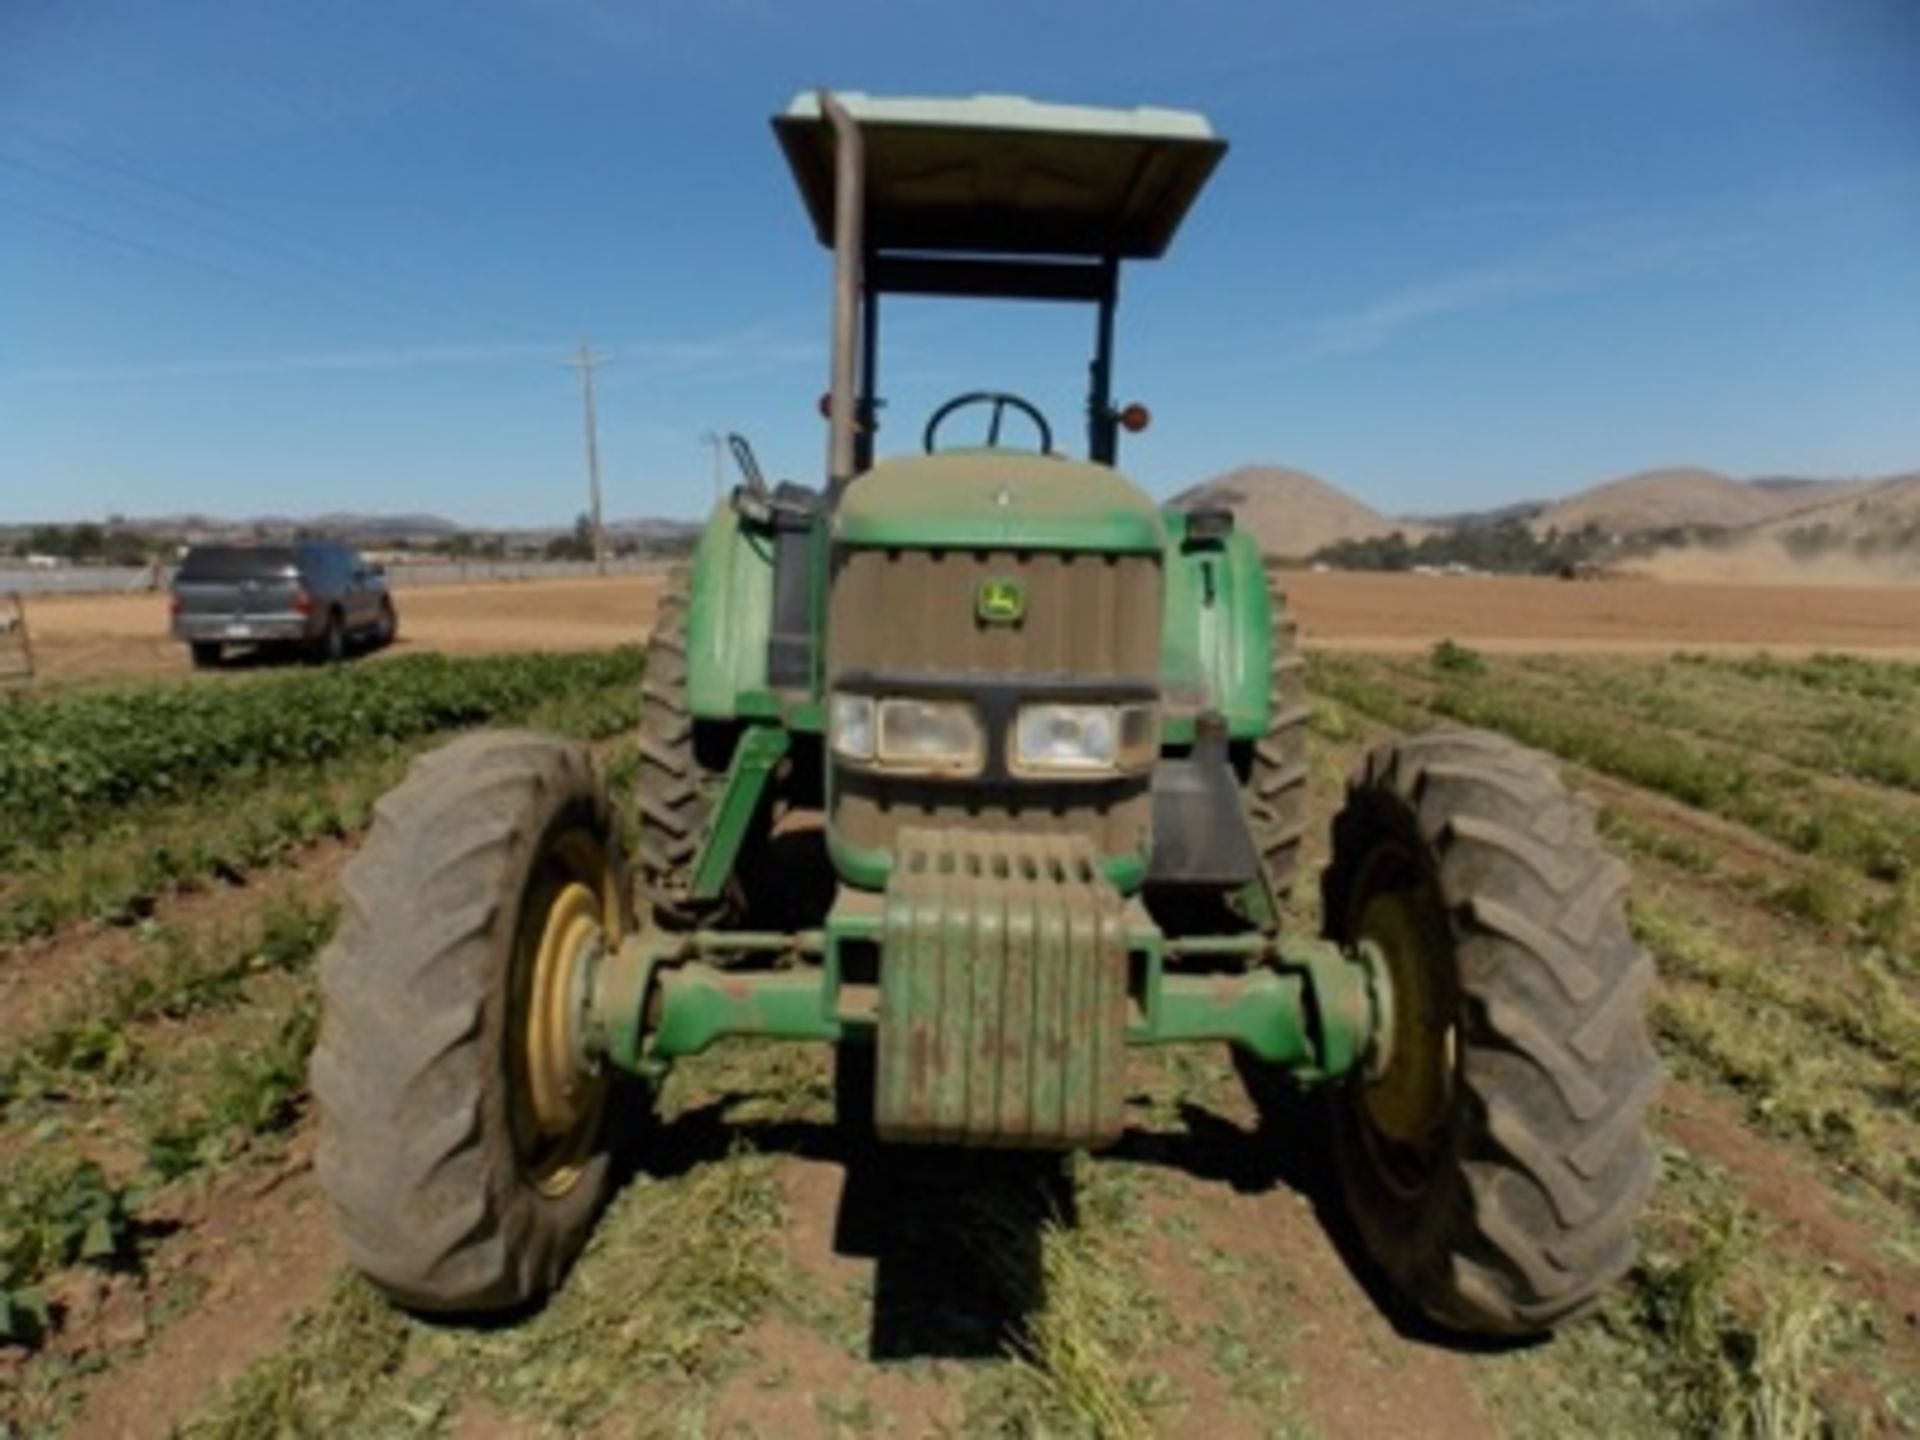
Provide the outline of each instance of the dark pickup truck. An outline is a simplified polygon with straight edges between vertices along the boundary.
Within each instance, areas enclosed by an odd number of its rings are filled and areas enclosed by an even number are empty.
[[[171,634],[189,645],[195,666],[218,665],[229,647],[259,647],[295,651],[330,662],[344,657],[352,645],[388,645],[397,634],[397,616],[382,566],[366,563],[353,548],[336,542],[318,541],[284,545],[202,545],[189,550],[172,583]]]

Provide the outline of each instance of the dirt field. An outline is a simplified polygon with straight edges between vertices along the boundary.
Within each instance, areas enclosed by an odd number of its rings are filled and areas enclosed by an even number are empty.
[[[1823,650],[1909,656],[1920,655],[1920,585],[1827,587],[1665,583],[1649,581],[1566,582],[1525,578],[1465,578],[1301,572],[1288,577],[1289,590],[1310,646],[1389,653],[1421,650],[1446,637],[1503,654],[1574,650],[1615,653],[1664,653],[1674,649],[1743,650],[1763,648],[1789,655]],[[401,592],[402,637],[392,653],[597,648],[645,636],[662,582],[654,576],[439,587]],[[29,622],[43,675],[55,684],[107,677],[136,678],[189,673],[184,647],[167,639],[164,596],[114,596],[37,598],[29,603]]]
[[[1632,868],[1634,928],[1659,966],[1651,1011],[1669,1080],[1654,1117],[1662,1168],[1636,1266],[1601,1312],[1544,1345],[1504,1347],[1453,1341],[1393,1305],[1344,1222],[1315,1112],[1210,1047],[1137,1055],[1130,1068],[1127,1136],[1112,1151],[1060,1164],[879,1149],[833,1126],[829,1058],[811,1047],[725,1046],[675,1068],[594,1241],[551,1304],[502,1324],[464,1325],[401,1316],[344,1273],[312,1171],[314,1125],[304,1066],[316,1018],[312,958],[334,927],[339,869],[407,755],[382,749],[255,781],[244,808],[217,790],[135,812],[0,875],[0,1303],[36,1292],[47,1319],[0,1346],[0,1436],[551,1435],[1427,1437],[1911,1435],[1920,1414],[1920,666],[1753,658],[1756,645],[1866,649],[1920,620],[1909,598],[1716,593],[1677,587],[1300,576],[1294,592],[1309,624],[1347,639],[1313,656],[1308,874],[1318,871],[1343,778],[1372,744],[1442,722],[1497,728],[1551,752]],[[408,611],[416,643],[462,650],[630,637],[649,622],[652,588],[621,581],[423,594]],[[163,670],[180,660],[139,633],[153,608],[69,601],[71,676]],[[616,795],[630,808],[637,754],[621,694],[589,731]],[[1566,651],[1683,646],[1741,652],[1676,660]],[[1289,902],[1294,927],[1318,926],[1314,885]],[[271,820],[292,838],[262,851],[239,836]],[[1425,653],[1443,635],[1477,649]]]
[[[656,576],[624,576],[598,580],[554,580],[437,586],[398,593],[401,633],[391,655],[431,650],[457,654],[521,650],[585,650],[643,640],[651,624],[661,581]],[[187,675],[191,671],[185,647],[167,637],[167,600],[164,595],[36,596],[26,608],[39,672],[50,682],[65,683],[103,678],[129,679]]]
[[[1453,1343],[1391,1306],[1345,1229],[1313,1116],[1208,1049],[1137,1057],[1124,1142],[1073,1166],[878,1150],[833,1128],[827,1057],[809,1048],[730,1046],[679,1067],[598,1237],[551,1306],[499,1326],[408,1320],[345,1277],[312,1175],[313,1118],[302,1079],[313,1014],[310,957],[327,932],[346,844],[325,838],[240,875],[219,858],[231,818],[215,797],[76,844],[74,864],[111,874],[114,857],[201,838],[221,880],[156,891],[139,926],[64,922],[0,953],[0,1231],[34,1222],[56,1234],[127,1188],[142,1195],[109,1260],[57,1270],[40,1282],[55,1318],[37,1346],[0,1348],[0,1433],[246,1437],[271,1433],[433,1435],[1149,1435],[1270,1436],[1812,1435],[1838,1416],[1864,1434],[1903,1434],[1920,1403],[1920,1225],[1916,1225],[1920,1074],[1920,904],[1899,860],[1920,833],[1920,759],[1893,747],[1917,675],[1889,665],[1543,657],[1473,661],[1327,654],[1314,662],[1310,864],[1317,865],[1343,773],[1392,730],[1466,716],[1550,742],[1634,866],[1637,927],[1662,966],[1654,1014],[1671,1077],[1657,1117],[1664,1171],[1637,1268],[1602,1315],[1541,1346],[1508,1349]],[[393,778],[383,757],[329,767],[350,814]],[[1687,805],[1675,756],[1698,758],[1731,778]],[[15,875],[0,912],[21,918],[59,870]],[[632,738],[598,742],[611,772],[631,775]],[[1663,725],[1642,751],[1619,746],[1657,712]],[[1296,925],[1316,924],[1310,886],[1291,906]],[[76,1187],[74,1164],[98,1162],[105,1175]]]

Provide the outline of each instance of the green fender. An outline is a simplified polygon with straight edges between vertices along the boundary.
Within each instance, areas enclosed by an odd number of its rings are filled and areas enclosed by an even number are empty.
[[[773,539],[771,534],[744,524],[732,505],[723,501],[712,512],[692,556],[687,628],[689,709],[699,719],[730,720],[757,714],[756,699],[765,697],[773,589]]]
[[[1263,734],[1269,721],[1272,618],[1262,558],[1253,537],[1237,528],[1220,539],[1190,540],[1186,513],[1170,507],[1161,513],[1167,537],[1163,594],[1162,687],[1166,700],[1162,742],[1172,745],[1191,744],[1195,719],[1203,710],[1217,710],[1225,717],[1231,739],[1254,740]]]

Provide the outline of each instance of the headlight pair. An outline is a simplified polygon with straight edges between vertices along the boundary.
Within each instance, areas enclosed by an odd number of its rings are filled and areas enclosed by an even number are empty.
[[[979,712],[971,702],[898,697],[886,699],[835,691],[830,702],[830,742],[840,759],[905,773],[972,776],[984,767],[987,746]],[[1037,702],[1017,706],[1009,740],[1008,766],[1021,777],[1094,777],[1125,772],[1150,765],[1158,744],[1154,707],[1149,703],[1103,704]]]

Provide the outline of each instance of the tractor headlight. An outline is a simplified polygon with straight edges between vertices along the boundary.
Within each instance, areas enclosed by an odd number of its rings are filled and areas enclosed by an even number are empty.
[[[836,692],[831,697],[829,718],[831,747],[840,758],[903,773],[972,775],[982,768],[985,751],[984,734],[975,708],[968,702],[898,697],[878,699],[869,696]]]
[[[875,755],[874,700],[868,696],[834,692],[830,705],[830,734],[832,750],[841,757],[858,761],[871,761]]]
[[[964,702],[898,698],[881,700],[878,705],[877,752],[880,765],[903,770],[951,773],[972,773],[980,770],[984,755],[984,735],[973,706]]]
[[[1124,705],[1050,704],[1023,705],[1017,715],[1014,739],[1014,769],[1022,773],[1048,775],[1103,775],[1138,769],[1151,763],[1158,744],[1155,708],[1149,704]]]

